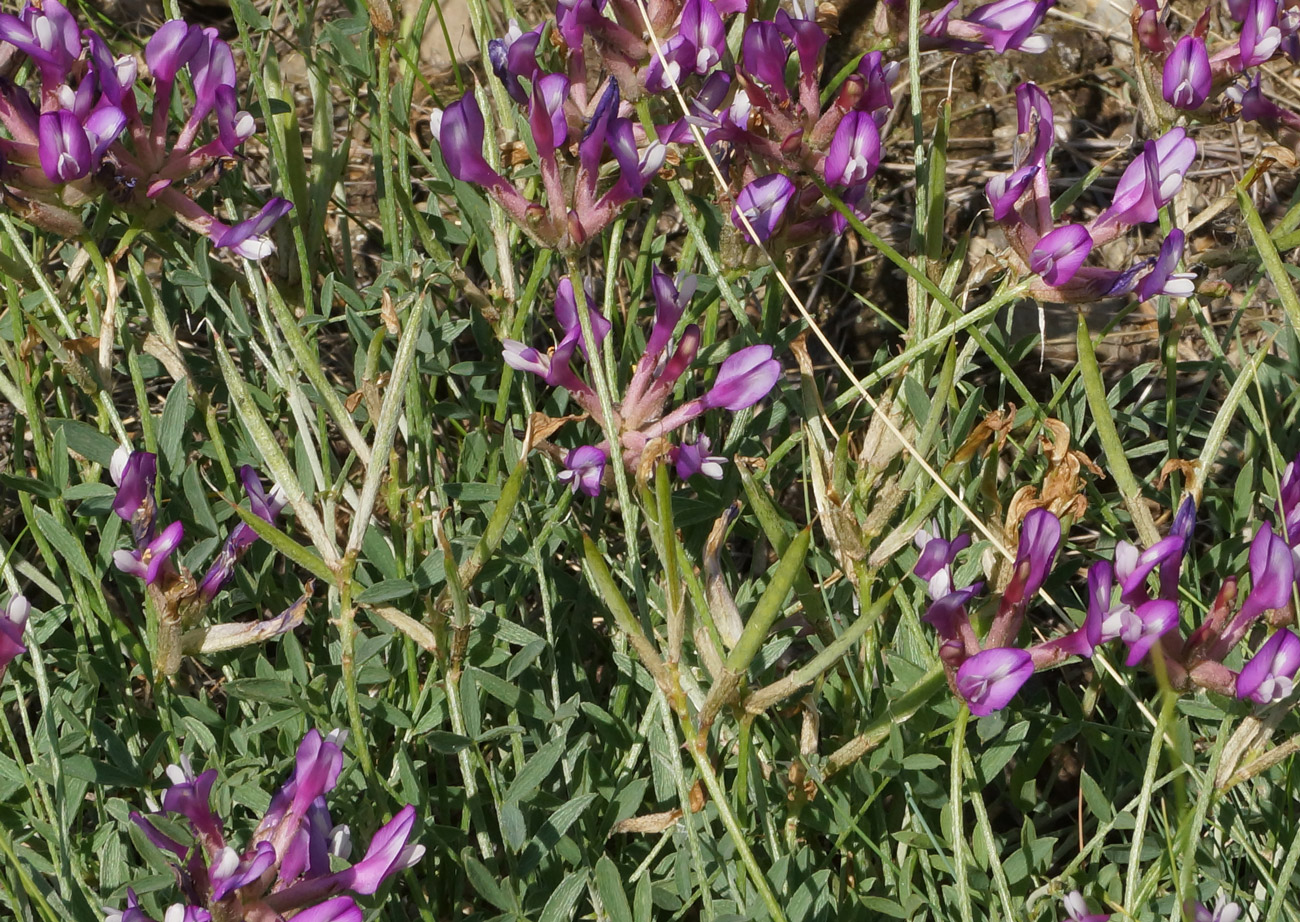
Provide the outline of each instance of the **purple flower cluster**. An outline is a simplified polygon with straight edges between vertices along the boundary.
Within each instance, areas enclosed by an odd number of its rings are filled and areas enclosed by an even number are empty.
[[[636,4],[595,0],[564,0],[558,5],[550,49],[541,41],[544,26],[524,33],[512,22],[509,34],[490,43],[491,67],[511,100],[525,109],[544,204],[530,200],[484,157],[485,124],[473,93],[432,115],[433,134],[452,177],[484,187],[511,217],[540,244],[567,250],[582,245],[610,223],[626,204],[641,197],[650,178],[666,164],[671,145],[690,143],[694,125],[730,175],[733,224],[743,229],[746,218],[759,242],[785,231],[792,242],[846,226],[843,217],[824,203],[814,175],[832,187],[860,214],[880,158],[880,129],[893,105],[890,84],[898,70],[875,51],[865,55],[825,108],[820,99],[822,53],[829,38],[814,18],[815,8],[796,3],[792,12],[780,8],[771,20],[753,20],[744,27],[738,61],[727,52],[725,19],[747,8],[741,0],[651,0],[647,7],[660,44],[649,42]],[[655,125],[641,124],[634,103],[679,86],[689,100],[690,115],[679,118],[672,103],[654,113]],[[593,89],[588,86],[587,50],[594,47],[608,76]],[[610,161],[618,166],[611,182],[600,179]]]
[[[1173,687],[1182,690],[1198,686],[1266,706],[1291,695],[1300,665],[1300,637],[1282,625],[1295,619],[1290,603],[1297,573],[1294,548],[1266,522],[1257,529],[1249,551],[1251,589],[1234,615],[1238,580],[1229,576],[1204,622],[1184,640],[1179,633],[1178,579],[1194,526],[1195,508],[1189,496],[1175,516],[1169,535],[1143,551],[1123,540],[1116,545],[1111,559],[1094,562],[1087,573],[1088,605],[1083,625],[1073,631],[1025,650],[1015,646],[1027,604],[1043,584],[1061,541],[1061,522],[1051,513],[1037,508],[1025,516],[1012,573],[985,638],[978,639],[965,610],[983,584],[954,589],[951,569],[957,554],[970,544],[968,535],[950,542],[922,530],[915,539],[922,552],[913,572],[926,582],[932,602],[924,617],[940,635],[939,655],[949,673],[950,684],[978,716],[1003,708],[1036,670],[1049,668],[1071,656],[1090,657],[1102,645],[1118,639],[1127,647],[1125,665],[1135,667],[1149,656],[1159,655]],[[1273,632],[1238,673],[1223,664],[1260,618],[1269,613]],[[1295,463],[1286,470],[1278,516],[1284,523],[1300,517],[1300,474]]]
[[[769,345],[757,345],[740,349],[723,360],[713,385],[701,396],[665,413],[665,408],[680,379],[694,361],[701,340],[701,329],[694,323],[685,324],[674,343],[674,335],[695,290],[694,276],[681,281],[680,287],[657,266],[652,269],[651,286],[655,303],[654,319],[644,353],[635,368],[609,423],[619,435],[622,460],[629,469],[635,471],[650,440],[663,438],[711,409],[742,410],[765,398],[782,373]],[[572,369],[578,359],[591,361],[583,335],[573,283],[565,277],[558,286],[554,314],[563,334],[558,344],[546,354],[519,341],[506,340],[503,345],[503,360],[514,369],[532,373],[551,386],[565,389],[571,398],[604,427],[606,421],[596,390]],[[568,454],[560,478],[573,489],[594,497],[599,493],[612,446],[603,441],[599,444],[579,447]],[[723,459],[709,454],[711,444],[705,436],[672,448],[670,458],[683,479],[698,473],[715,478],[721,477]],[[587,285],[584,300],[597,347],[609,334],[613,324],[591,305],[594,291]]]
[[[214,768],[196,776],[186,759],[166,771],[172,784],[164,794],[161,813],[181,820],[193,835],[193,842],[182,842],[137,812],[130,816],[153,845],[170,857],[182,899],[166,911],[165,922],[207,922],[227,920],[292,918],[309,922],[361,922],[363,914],[347,891],[360,895],[374,894],[388,878],[418,863],[425,847],[408,843],[416,820],[414,806],[407,805],[375,833],[365,857],[343,870],[331,871],[331,858],[346,859],[351,846],[348,826],[334,824],[325,797],[337,784],[342,767],[342,736],[338,731],[325,736],[312,729],[298,746],[294,770],[274,798],[242,851],[228,844],[222,820],[211,809],[211,793],[218,774]],[[110,912],[105,922],[152,922],[129,889],[125,909]]]
[[[1282,125],[1300,129],[1300,116],[1264,97],[1260,82],[1261,66],[1283,56],[1293,63],[1300,62],[1300,8],[1283,0],[1227,0],[1229,17],[1240,25],[1239,34],[1210,48],[1207,41],[1209,9],[1196,21],[1191,31],[1175,41],[1167,24],[1174,17],[1155,0],[1139,0],[1134,13],[1135,29],[1142,50],[1159,71],[1160,96],[1175,110],[1204,113],[1210,119],[1225,117],[1259,122],[1272,132]]]
[[[2,678],[9,664],[19,655],[26,652],[26,648],[22,641],[24,629],[32,608],[24,595],[13,595],[0,613],[0,678]]]
[[[962,53],[973,53],[990,49],[1000,54],[1013,50],[1036,54],[1041,53],[1051,46],[1051,40],[1046,36],[1035,34],[1055,0],[1000,0],[979,6],[962,19],[952,16],[961,0],[953,0],[937,11],[922,13],[921,28],[923,48],[943,48]],[[899,3],[898,8],[905,17],[907,4]],[[905,24],[900,24],[902,32],[906,34]]]
[[[1133,226],[1155,222],[1159,211],[1176,195],[1197,153],[1197,146],[1179,126],[1145,143],[1142,152],[1129,163],[1119,180],[1110,205],[1086,224],[1070,223],[1058,225],[1053,217],[1049,185],[1048,162],[1054,138],[1052,105],[1044,92],[1031,82],[1017,87],[1018,138],[1011,173],[995,177],[987,184],[986,193],[994,219],[1003,225],[1022,273],[1038,275],[1030,289],[1032,296],[1042,301],[1085,302],[1135,291],[1142,300],[1161,295],[1184,298],[1194,293],[1194,276],[1175,271],[1183,253],[1184,235],[1177,229],[1170,231],[1157,256],[1120,270],[1084,265],[1092,251],[1126,233]]]
[[[135,549],[115,551],[114,562],[120,571],[142,578],[147,585],[193,582],[188,575],[178,575],[169,560],[184,538],[182,522],[174,522],[159,531],[154,493],[158,459],[151,453],[119,448],[113,458],[109,472],[118,488],[113,506],[114,512],[131,526]],[[256,531],[241,521],[231,532],[216,559],[194,589],[202,606],[210,604],[233,576],[235,566],[244,553],[257,541]],[[267,494],[254,468],[244,465],[239,472],[254,514],[273,526],[287,502],[278,487]]]
[[[271,199],[255,217],[230,227],[215,218],[193,199],[185,183],[219,169],[256,130],[253,116],[237,107],[235,57],[216,31],[172,19],[160,26],[146,44],[144,57],[152,83],[151,112],[140,112],[137,93],[138,61],[132,56],[114,57],[103,38],[92,29],[81,30],[72,14],[56,0],[46,0],[37,6],[29,3],[19,15],[0,13],[0,47],[10,54],[11,67],[27,59],[35,71],[35,95],[8,80],[0,84],[0,118],[9,136],[0,140],[0,179],[9,200],[34,224],[72,236],[84,232],[77,211],[86,201],[107,196],[114,204],[132,211],[162,210],[211,238],[213,243],[251,259],[262,259],[275,249],[265,234],[291,207],[285,199]],[[175,137],[170,131],[170,111],[182,71],[193,91],[188,118]]]

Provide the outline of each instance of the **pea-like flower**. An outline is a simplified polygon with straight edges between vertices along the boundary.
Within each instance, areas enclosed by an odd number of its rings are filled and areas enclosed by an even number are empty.
[[[994,648],[984,650],[967,659],[957,671],[956,688],[976,716],[986,716],[1005,707],[1034,673],[1034,663],[1029,653],[1019,648]]]
[[[1249,698],[1261,705],[1268,705],[1288,697],[1294,689],[1294,680],[1300,669],[1300,637],[1285,627],[1274,633],[1243,668],[1236,679],[1236,693],[1238,698]]]
[[[198,205],[191,195],[213,182],[210,177],[256,129],[252,116],[238,107],[234,55],[215,30],[172,19],[158,28],[144,46],[153,94],[138,85],[138,68],[134,56],[113,57],[105,40],[92,29],[80,30],[70,11],[54,0],[28,4],[20,15],[0,14],[0,38],[32,62],[39,77],[39,104],[33,101],[26,87],[8,83],[4,89],[0,117],[8,136],[0,140],[0,154],[6,165],[4,184],[11,201],[26,203],[25,217],[46,228],[70,235],[81,232],[81,205],[96,198],[135,213],[165,212],[211,238],[215,248],[230,248],[246,258],[262,259],[275,249],[264,233],[288,211],[287,204],[277,199],[253,221],[230,228]],[[183,124],[174,136],[170,129],[178,75],[187,70],[193,93]],[[138,100],[151,100],[152,113],[141,113]]]
[[[25,596],[18,594],[13,595],[0,613],[0,679],[9,665],[18,655],[25,653],[27,649],[22,640],[25,626],[30,615],[31,607]]]
[[[132,812],[131,817],[153,845],[169,856],[186,902],[173,904],[166,912],[166,921],[290,917],[318,922],[360,922],[361,914],[351,895],[338,895],[345,891],[365,896],[375,893],[387,879],[419,862],[425,848],[410,841],[416,818],[414,806],[405,806],[376,832],[363,859],[341,870],[332,871],[330,858],[345,859],[350,838],[346,827],[333,825],[325,797],[336,785],[341,772],[343,734],[337,732],[324,736],[312,729],[298,747],[293,772],[274,796],[243,851],[229,846],[223,821],[211,808],[211,793],[219,775],[213,768],[196,776],[187,759],[167,771],[172,784],[164,794],[162,814],[171,814],[190,828],[196,843],[191,846],[176,841],[142,815]],[[128,892],[126,909],[108,914],[121,922],[149,922],[132,890]]]
[[[565,459],[564,468],[558,475],[560,482],[568,485],[574,493],[581,492],[590,497],[599,495],[608,458],[604,450],[596,446],[582,446],[569,452]]]
[[[1209,56],[1204,39],[1193,35],[1186,35],[1180,39],[1165,62],[1162,75],[1162,93],[1165,100],[1177,109],[1192,110],[1200,108],[1208,100],[1212,86],[1212,77]]]

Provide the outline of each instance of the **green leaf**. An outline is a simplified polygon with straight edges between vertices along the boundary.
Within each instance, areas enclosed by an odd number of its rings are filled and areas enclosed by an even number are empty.
[[[94,570],[81,544],[44,508],[35,507],[34,512],[36,520],[35,524],[45,538],[76,572],[91,582],[98,582],[99,576]]]
[[[158,452],[172,474],[180,471],[183,462],[182,445],[190,412],[190,406],[187,387],[183,381],[178,381],[173,386],[167,397],[158,430]]]
[[[558,763],[566,750],[567,740],[563,737],[558,737],[539,749],[520,771],[505,793],[503,802],[508,804],[523,802],[536,792]]]
[[[634,922],[631,910],[619,871],[609,857],[603,855],[596,864],[595,874],[597,890],[604,905],[605,913],[610,922]]]
[[[68,449],[89,460],[106,468],[110,465],[113,454],[119,446],[115,440],[87,423],[77,420],[52,418],[45,420],[52,430],[62,429],[67,442]]]
[[[586,871],[575,871],[568,876],[555,890],[547,901],[537,922],[568,922],[572,917],[572,911],[587,882]]]

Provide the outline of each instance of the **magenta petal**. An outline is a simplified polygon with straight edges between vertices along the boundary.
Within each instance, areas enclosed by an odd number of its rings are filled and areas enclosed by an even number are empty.
[[[38,131],[38,154],[42,169],[48,179],[54,183],[67,183],[82,178],[90,172],[92,163],[90,142],[80,121],[75,114],[65,109],[54,112],[46,112],[40,116]]]
[[[347,888],[360,894],[367,895],[374,894],[387,878],[412,866],[424,855],[423,846],[408,846],[407,842],[416,819],[414,806],[406,805],[376,833],[364,859],[349,870]]]
[[[1042,237],[1031,253],[1030,262],[1031,270],[1041,275],[1048,285],[1060,286],[1071,280],[1090,254],[1093,244],[1091,236],[1083,225],[1071,224],[1059,227]]]
[[[1017,648],[993,648],[979,653],[966,660],[957,671],[956,687],[975,716],[986,716],[1006,706],[1034,672],[1032,657],[1027,651]]]
[[[1179,619],[1177,604],[1171,601],[1158,599],[1139,605],[1133,615],[1133,624],[1137,626],[1136,630],[1125,629],[1121,637],[1129,647],[1126,666],[1133,667],[1140,663],[1150,649],[1163,635],[1176,627]]]
[[[364,915],[351,896],[337,896],[313,907],[302,910],[292,917],[297,922],[363,922]]]
[[[1239,615],[1239,619],[1249,618],[1271,609],[1283,608],[1291,599],[1291,591],[1295,576],[1294,558],[1287,542],[1273,533],[1271,526],[1266,522],[1258,530],[1252,542],[1249,556],[1252,587]]]
[[[734,225],[749,234],[742,223],[741,214],[749,222],[757,236],[756,241],[749,237],[750,242],[765,242],[775,234],[786,209],[795,195],[796,186],[788,177],[778,173],[758,178],[744,187],[737,197],[731,217]]]
[[[747,408],[765,397],[781,376],[781,368],[779,362],[772,358],[772,346],[762,344],[745,348],[728,357],[721,365],[715,384],[703,397],[703,403],[707,409],[723,408],[735,412]]]
[[[832,185],[855,186],[866,182],[875,174],[880,158],[880,142],[879,131],[869,112],[851,111],[842,118],[831,141],[823,167],[826,181]]]
[[[1179,109],[1192,110],[1200,108],[1208,99],[1212,84],[1212,76],[1208,52],[1204,40],[1191,35],[1187,35],[1180,39],[1165,63],[1162,76],[1162,94],[1169,104]]]
[[[1290,630],[1283,628],[1274,633],[1243,668],[1237,679],[1236,686],[1237,698],[1249,697],[1263,706],[1288,696],[1294,690],[1294,679],[1300,668],[1300,638]]]

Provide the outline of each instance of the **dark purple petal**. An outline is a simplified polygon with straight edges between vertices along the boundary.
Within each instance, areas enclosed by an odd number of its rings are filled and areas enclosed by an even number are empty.
[[[1139,283],[1137,291],[1140,300],[1147,300],[1158,295],[1166,295],[1172,297],[1188,297],[1195,292],[1194,275],[1187,273],[1178,273],[1174,271],[1182,257],[1184,246],[1184,233],[1176,228],[1171,230],[1163,244],[1152,269]]]
[[[565,470],[561,471],[558,476],[560,482],[569,485],[572,491],[581,492],[593,498],[599,494],[604,473],[608,458],[603,450],[594,446],[583,446],[569,452],[564,461]]]
[[[957,554],[969,546],[971,539],[970,534],[964,534],[950,542],[939,537],[937,523],[935,523],[933,533],[920,528],[913,539],[921,552],[913,571],[916,576],[927,581],[929,594],[932,600],[938,600],[950,594],[954,588],[951,568]]]
[[[253,217],[231,227],[216,228],[212,235],[213,245],[217,248],[231,248],[239,255],[251,260],[262,259],[274,252],[274,245],[264,235],[278,221],[290,212],[294,206],[288,200],[276,197],[272,199]]]
[[[1165,62],[1162,78],[1162,94],[1169,104],[1179,109],[1192,110],[1200,108],[1208,99],[1212,85],[1212,77],[1208,52],[1203,38],[1187,35],[1181,38]]]
[[[88,175],[93,166],[91,145],[81,122],[75,114],[65,109],[54,112],[47,112],[41,115],[39,121],[39,159],[45,176],[53,183],[65,183],[74,181]]]
[[[785,82],[785,72],[789,51],[775,23],[759,20],[751,23],[746,30],[742,42],[742,70],[747,77],[773,90],[780,99],[787,99],[789,94]]]
[[[1041,587],[1052,566],[1061,540],[1062,531],[1060,519],[1048,510],[1039,508],[1028,512],[1021,526],[1020,539],[1012,577],[1003,594],[1004,604],[1017,604],[1032,598]]]
[[[747,184],[737,197],[731,216],[733,224],[744,231],[750,242],[765,242],[775,234],[786,209],[796,193],[795,184],[785,175],[777,173],[761,177]],[[750,223],[758,240],[753,239],[741,221],[741,214]]]
[[[91,146],[91,161],[92,166],[100,161],[108,147],[117,139],[127,125],[127,119],[122,110],[114,106],[106,105],[95,110],[85,119],[84,126],[87,139]]]
[[[1018,201],[1030,187],[1040,167],[1035,163],[1031,163],[1009,174],[999,174],[986,184],[986,195],[991,207],[994,220],[1003,221],[1013,212]]]
[[[1027,82],[1019,85],[1016,90],[1018,133],[1023,136],[1028,136],[1032,139],[1025,163],[1045,167],[1047,155],[1054,141],[1054,113],[1049,97],[1035,84]]]
[[[1300,638],[1290,630],[1283,628],[1275,632],[1244,667],[1237,678],[1236,693],[1239,698],[1250,698],[1260,705],[1267,705],[1288,697],[1294,689],[1294,679],[1300,668]]]
[[[1279,48],[1282,38],[1281,32],[1277,25],[1278,4],[1277,0],[1250,0],[1243,20],[1239,41],[1241,63],[1243,67],[1251,67],[1259,65],[1269,60]]]
[[[1048,285],[1059,286],[1070,281],[1087,258],[1093,246],[1092,237],[1083,225],[1069,224],[1057,228],[1042,237],[1032,250],[1030,258],[1030,269],[1041,276]]]
[[[151,75],[158,82],[171,83],[181,68],[187,65],[205,39],[202,30],[179,19],[166,21],[151,37],[145,48],[145,59]]]
[[[269,842],[263,841],[256,844],[251,856],[242,860],[234,849],[226,847],[218,851],[209,864],[209,880],[212,888],[210,900],[217,903],[228,894],[255,881],[275,863],[275,850]]]
[[[564,277],[559,282],[554,303],[556,318],[565,334],[564,339],[573,341],[583,355],[587,357],[587,347],[578,316],[575,292],[570,277]],[[594,287],[588,279],[584,284],[584,299],[597,348],[601,344],[612,329],[612,323],[602,314],[593,308],[594,294]],[[552,360],[553,369],[558,359],[558,354]]]
[[[944,642],[959,642],[963,627],[969,623],[966,608],[968,602],[984,588],[983,582],[979,582],[955,591],[934,600],[921,619],[933,627]]]
[[[483,117],[472,91],[443,111],[440,122],[435,131],[442,154],[451,175],[458,180],[490,188],[503,180],[488,164],[482,153],[485,135]]]
[[[181,765],[170,765],[167,770],[168,777],[173,783],[164,794],[162,805],[164,811],[182,815],[188,820],[195,834],[211,846],[213,851],[225,845],[220,820],[212,813],[210,802],[211,790],[217,778],[217,770],[210,769],[197,776],[193,775],[187,762],[183,757]]]
[[[684,312],[685,307],[694,293],[695,283],[694,277],[689,277],[680,294],[671,277],[656,265],[652,269],[651,286],[656,306],[653,325],[647,342],[646,353],[651,356],[658,356],[667,346]]]
[[[711,442],[708,436],[700,435],[695,442],[685,443],[675,447],[671,454],[670,459],[675,466],[675,473],[679,479],[686,480],[698,473],[715,480],[721,480],[725,474],[722,466],[728,460],[723,457],[710,455]]]
[[[153,453],[142,451],[135,451],[130,453],[116,481],[118,488],[113,505],[114,512],[125,521],[130,522],[145,500],[152,495],[156,478],[157,458]]]
[[[1165,634],[1177,627],[1179,619],[1177,604],[1169,600],[1158,599],[1143,603],[1132,611],[1125,611],[1120,637],[1129,647],[1126,665],[1130,667],[1136,666],[1143,659],[1150,648]]]
[[[535,55],[545,26],[539,26],[525,34],[521,32],[517,23],[512,19],[506,36],[502,39],[491,39],[488,44],[488,57],[494,72],[503,83],[512,99],[520,105],[528,105],[528,94],[522,86],[521,78],[534,81],[539,70]]]
[[[1121,585],[1121,600],[1130,605],[1138,605],[1147,600],[1147,578],[1158,566],[1162,567],[1172,562],[1180,562],[1185,548],[1186,539],[1176,534],[1170,534],[1140,553],[1133,545],[1122,541],[1117,544],[1115,551],[1115,565],[1116,575]]]
[[[376,833],[364,858],[343,873],[346,888],[364,895],[374,894],[387,878],[413,866],[422,858],[425,850],[421,845],[407,844],[416,818],[414,805],[406,805]]]
[[[772,358],[772,346],[761,344],[742,349],[725,359],[720,368],[715,384],[702,398],[704,406],[708,409],[722,408],[735,412],[747,408],[765,397],[780,378],[781,372],[780,363]]]
[[[957,671],[956,687],[969,706],[975,716],[986,716],[1005,707],[1034,673],[1034,667],[1030,653],[1018,648],[995,648],[980,652],[966,660]]]
[[[877,126],[869,113],[860,111],[851,111],[842,118],[832,138],[823,167],[825,179],[832,185],[856,186],[867,182],[875,173],[880,161],[880,138]]]
[[[294,915],[293,919],[297,922],[363,922],[364,915],[351,896],[337,896],[315,906],[303,910]]]
[[[552,153],[566,142],[568,135],[568,127],[563,106],[569,92],[569,80],[564,74],[555,73],[542,76],[533,82],[533,90],[529,104],[529,117],[534,139],[539,151]]]
[[[1259,527],[1251,545],[1249,556],[1252,586],[1237,619],[1243,622],[1268,610],[1284,608],[1291,600],[1295,576],[1294,559],[1290,548],[1285,540],[1275,535],[1270,525],[1266,523]]]
[[[0,676],[15,657],[26,652],[26,648],[22,641],[23,631],[31,610],[30,604],[22,594],[13,596],[0,614]]]

